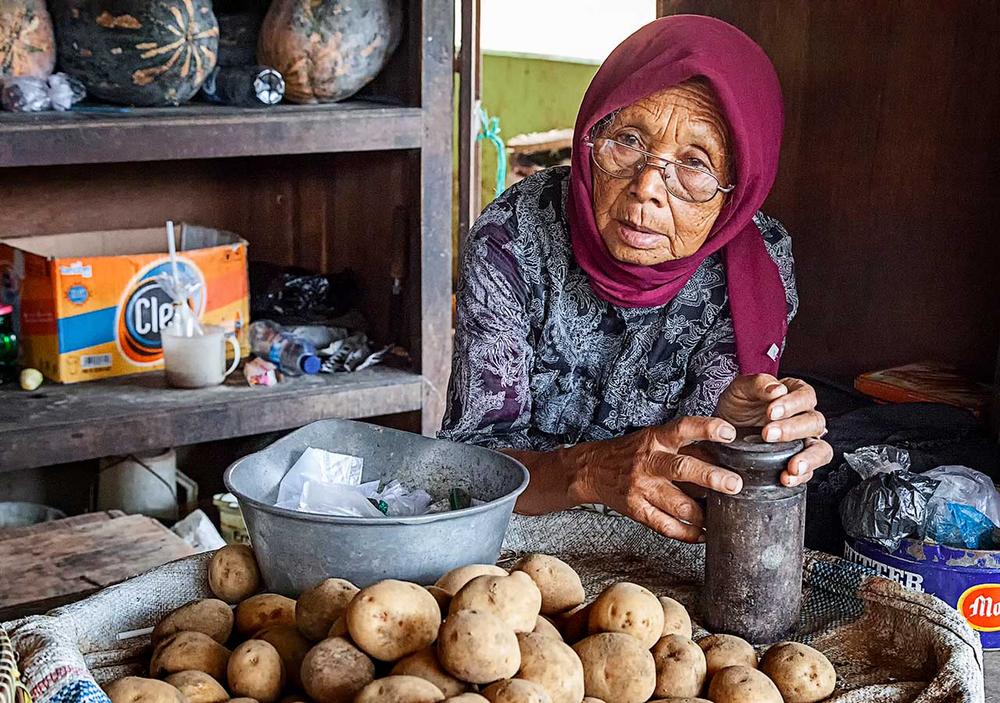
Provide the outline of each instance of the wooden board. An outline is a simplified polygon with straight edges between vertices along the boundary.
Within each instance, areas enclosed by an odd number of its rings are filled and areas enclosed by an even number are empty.
[[[418,148],[422,143],[423,117],[421,108],[388,106],[381,102],[355,100],[327,105],[282,105],[261,109],[192,104],[174,108],[106,108],[99,112],[0,113],[0,167],[166,160],[247,156]]]
[[[0,612],[12,611],[13,607],[40,601],[50,604],[60,599],[65,601],[136,575],[167,562],[196,553],[192,548],[154,519],[140,515],[121,516],[114,513],[98,513],[29,527],[0,531],[0,586]]]
[[[386,367],[375,367],[357,372],[290,378],[274,387],[249,387],[238,372],[225,385],[195,390],[180,390],[167,387],[161,372],[69,385],[48,383],[30,394],[8,386],[0,387],[0,471],[6,471],[262,433],[298,427],[320,419],[369,417],[422,409],[423,379],[413,372]]]

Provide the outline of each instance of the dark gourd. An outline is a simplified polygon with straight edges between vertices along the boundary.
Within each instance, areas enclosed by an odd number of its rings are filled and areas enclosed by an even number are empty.
[[[258,59],[260,63],[277,69],[285,78],[286,99],[299,103],[334,102],[351,96],[371,81],[385,65],[398,44],[402,30],[402,12],[400,0],[274,0],[266,16],[260,33]]]
[[[60,64],[61,68],[85,84],[90,95],[110,102],[144,106],[173,105],[183,103],[195,95],[217,62],[219,29],[210,0],[50,0],[50,7],[54,16]]]
[[[6,76],[28,76],[44,78],[51,73],[55,65],[56,53],[52,22],[43,0],[0,0],[0,79]]]

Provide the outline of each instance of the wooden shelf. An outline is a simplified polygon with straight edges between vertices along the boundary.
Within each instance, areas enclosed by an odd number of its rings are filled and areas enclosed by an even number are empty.
[[[386,367],[374,367],[363,371],[294,378],[272,387],[249,387],[238,372],[223,386],[194,390],[180,390],[167,387],[161,372],[69,385],[47,383],[31,394],[12,386],[0,391],[0,472],[144,451],[299,427],[317,420],[332,418],[360,418],[421,410],[424,385],[422,377],[414,372]]]
[[[412,149],[422,147],[423,117],[421,108],[398,107],[370,101],[353,100],[327,105],[283,105],[260,109],[193,104],[172,108],[128,108],[123,112],[92,112],[82,111],[31,113],[0,113],[0,167],[126,162],[379,150]]]

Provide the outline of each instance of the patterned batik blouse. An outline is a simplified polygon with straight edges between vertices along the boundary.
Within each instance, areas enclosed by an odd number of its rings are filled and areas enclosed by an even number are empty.
[[[599,299],[572,255],[566,207],[570,169],[558,166],[535,174],[512,187],[484,211],[469,234],[461,264],[452,373],[448,391],[447,410],[439,437],[499,449],[547,450],[584,441],[607,439],[687,415],[713,415],[722,392],[738,373],[733,326],[727,292],[725,267],[719,252],[708,256],[671,302],[647,309],[618,307]],[[785,285],[789,322],[798,308],[790,238],[781,223],[759,212],[754,219]]]

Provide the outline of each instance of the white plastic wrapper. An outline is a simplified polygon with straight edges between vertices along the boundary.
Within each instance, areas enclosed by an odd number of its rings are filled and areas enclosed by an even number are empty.
[[[298,509],[306,482],[311,481],[321,484],[334,485],[358,486],[361,482],[363,466],[363,460],[359,457],[335,453],[311,447],[306,449],[279,484],[279,490],[277,506]]]
[[[194,511],[173,526],[170,530],[199,552],[213,551],[223,547],[227,544],[211,521],[201,509]]]
[[[362,483],[363,460],[358,457],[330,452],[315,448],[307,448],[281,481],[276,505],[283,508],[330,515],[364,517],[400,517],[420,515],[428,513],[432,498],[425,490],[410,491],[396,480],[392,480],[379,491],[379,480]]]

